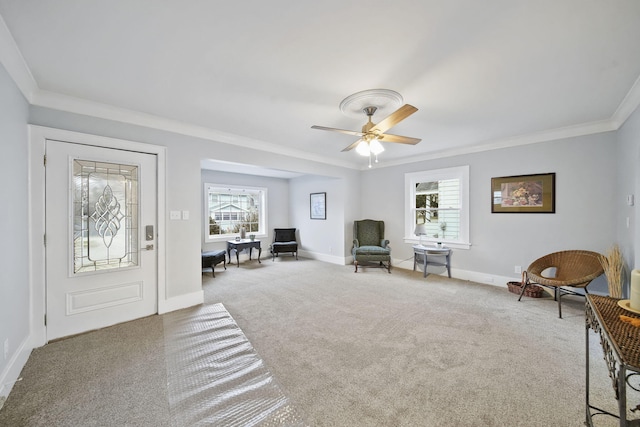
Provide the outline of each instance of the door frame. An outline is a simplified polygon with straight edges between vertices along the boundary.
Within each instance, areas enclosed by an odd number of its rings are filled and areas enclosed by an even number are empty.
[[[33,348],[47,344],[45,319],[46,307],[46,258],[44,242],[45,228],[45,173],[44,160],[46,140],[53,140],[107,148],[124,150],[156,155],[157,161],[157,303],[158,314],[166,311],[166,160],[167,147],[64,130],[28,124],[29,140],[28,150],[29,164],[28,176],[29,184],[29,264],[29,290],[31,299],[30,332]]]

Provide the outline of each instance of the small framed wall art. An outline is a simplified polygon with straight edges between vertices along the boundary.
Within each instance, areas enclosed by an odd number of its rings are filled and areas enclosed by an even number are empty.
[[[310,218],[313,219],[326,220],[326,192],[319,193],[310,193]]]
[[[555,213],[555,173],[545,173],[543,174],[523,175],[491,178],[491,213]]]

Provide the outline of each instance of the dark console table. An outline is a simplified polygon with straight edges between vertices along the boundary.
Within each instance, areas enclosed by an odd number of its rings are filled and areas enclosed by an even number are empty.
[[[231,240],[227,241],[227,254],[229,258],[229,263],[231,263],[231,252],[234,251],[236,252],[236,258],[238,268],[239,266],[239,252],[242,252],[244,250],[248,250],[249,254],[249,258],[251,261],[251,257],[252,249],[254,248],[258,249],[258,262],[261,263],[260,257],[261,255],[261,244],[259,240],[243,239],[238,240]]]
[[[627,411],[627,391],[632,391],[635,399],[640,404],[639,384],[640,376],[640,328],[620,320],[619,316],[640,317],[640,315],[629,312],[618,305],[619,299],[589,294],[586,297],[586,387],[586,425],[593,427],[593,416],[598,415],[606,415],[618,418],[620,426],[640,426],[640,419],[627,419],[630,415]],[[604,356],[615,397],[618,402],[618,413],[614,414],[592,405],[590,401],[589,390],[589,328],[599,334]],[[632,404],[631,411],[640,414],[640,405]]]

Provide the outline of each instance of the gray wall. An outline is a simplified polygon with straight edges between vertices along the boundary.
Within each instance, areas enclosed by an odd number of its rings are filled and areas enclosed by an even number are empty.
[[[0,180],[2,184],[0,218],[0,235],[3,243],[0,248],[0,395],[3,395],[3,381],[9,368],[9,363],[17,354],[20,347],[25,345],[29,335],[30,296],[29,292],[28,247],[29,238],[28,225],[28,172],[27,128],[28,104],[4,68],[0,64],[0,142],[2,149],[0,160]],[[4,358],[4,341],[8,339],[8,357]]]
[[[618,143],[617,147],[616,182],[615,207],[617,214],[616,218],[617,226],[617,239],[626,262],[627,278],[630,269],[640,268],[640,230],[638,226],[640,219],[640,211],[638,207],[640,192],[640,110],[636,110],[619,130],[617,134]],[[634,195],[635,201],[634,206],[628,206],[627,201],[627,195]],[[627,228],[627,217],[630,222]]]
[[[518,265],[525,269],[534,259],[551,252],[568,249],[585,249],[603,252],[616,242],[616,228],[617,206],[615,202],[616,176],[616,133],[611,132],[601,134],[432,160],[394,167],[373,169],[363,173],[361,207],[363,215],[386,220],[387,237],[391,242],[395,259],[410,259],[412,255],[411,245],[403,243],[404,231],[404,173],[464,165],[470,166],[470,241],[472,245],[469,250],[456,249],[452,257],[452,268],[483,274],[517,278],[513,268]],[[541,173],[556,172],[556,214],[491,214],[491,177]],[[607,288],[599,279],[594,285],[594,289]]]
[[[292,224],[299,228],[300,238],[300,252],[309,257],[324,259],[328,261],[333,258],[333,262],[344,263],[345,249],[345,234],[344,230],[345,218],[345,208],[348,204],[345,179],[311,176],[305,176],[291,180]],[[310,219],[310,194],[326,192],[326,220]]]
[[[345,224],[353,221],[353,213],[357,204],[357,196],[353,190],[358,188],[360,171],[345,171],[342,178],[313,175],[304,175],[300,177],[285,179],[231,173],[209,170],[202,170],[202,185],[206,182],[236,185],[259,186],[268,188],[268,207],[269,233],[263,244],[263,256],[265,256],[268,245],[272,240],[272,229],[278,227],[296,227],[299,244],[299,255],[307,257],[343,264],[350,251],[351,236],[345,234]],[[310,220],[310,193],[326,192],[327,212],[325,220]],[[204,243],[204,228],[202,234],[204,250],[225,249],[225,242]]]

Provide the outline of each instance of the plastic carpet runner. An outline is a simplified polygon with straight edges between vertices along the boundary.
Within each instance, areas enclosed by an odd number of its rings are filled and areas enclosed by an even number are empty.
[[[173,426],[302,426],[306,425],[281,390],[241,330],[222,304],[213,304],[191,309],[182,310],[164,315],[165,345],[170,412]]]

